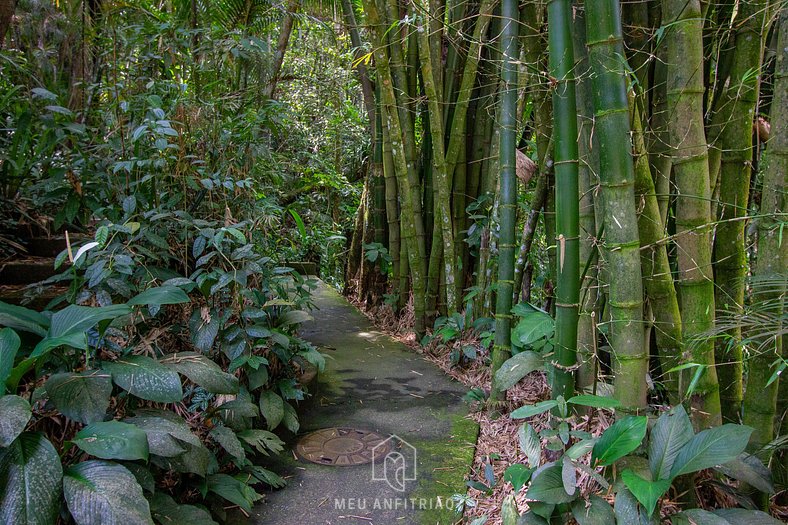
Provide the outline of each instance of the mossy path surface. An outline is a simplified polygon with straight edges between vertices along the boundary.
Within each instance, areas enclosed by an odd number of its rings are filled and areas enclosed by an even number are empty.
[[[258,524],[284,525],[367,524],[381,525],[414,524],[445,525],[457,522],[459,518],[452,508],[451,495],[466,492],[465,478],[473,460],[478,425],[467,418],[467,408],[461,399],[467,389],[403,345],[375,329],[361,313],[333,290],[321,283],[314,296],[318,309],[312,312],[314,319],[303,326],[300,334],[328,355],[326,369],[310,387],[312,398],[302,410],[300,436],[326,427],[350,427],[372,431],[385,436],[394,435],[395,451],[403,455],[406,464],[405,477],[410,477],[415,463],[415,479],[405,480],[401,491],[390,463],[385,471],[392,483],[381,478],[383,462],[376,462],[376,477],[371,464],[343,467],[314,464],[295,458],[292,452],[283,455],[276,467],[288,476],[288,487],[266,494],[266,499],[256,507],[251,522]],[[289,445],[295,448],[296,437]]]

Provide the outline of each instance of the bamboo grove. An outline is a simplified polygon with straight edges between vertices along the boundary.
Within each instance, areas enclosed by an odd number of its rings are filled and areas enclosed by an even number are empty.
[[[755,449],[788,430],[786,381],[779,377],[786,364],[783,347],[788,246],[781,236],[786,219],[786,142],[788,10],[779,0],[665,0],[572,2],[565,0],[515,2],[511,0],[363,0],[361,7],[343,2],[345,17],[359,49],[354,67],[369,87],[364,103],[375,114],[370,131],[375,146],[346,273],[361,299],[375,304],[385,301],[403,313],[411,300],[416,336],[421,339],[436,318],[460,312],[473,319],[494,317],[493,371],[510,356],[514,304],[535,302],[555,317],[555,347],[548,376],[555,396],[598,389],[605,374],[625,412],[643,413],[652,402],[685,403],[697,428],[741,421],[756,428],[751,443]],[[388,257],[366,257],[370,245],[384,251]],[[503,394],[493,384],[492,404]]]

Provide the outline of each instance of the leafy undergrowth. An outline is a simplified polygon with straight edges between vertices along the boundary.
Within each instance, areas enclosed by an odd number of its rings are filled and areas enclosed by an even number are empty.
[[[276,266],[251,243],[252,224],[199,221],[193,231],[184,233],[175,216],[168,221],[128,220],[133,212],[130,204],[123,224],[101,223],[92,241],[68,248],[56,261],[71,263],[47,284],[68,283],[66,291],[41,312],[0,302],[0,407],[0,521],[7,523],[75,523],[89,525],[113,522],[210,524],[227,520],[236,512],[247,514],[262,497],[258,487],[280,487],[286,482],[276,473],[261,467],[261,457],[282,452],[284,443],[275,432],[298,432],[299,424],[294,404],[306,396],[299,378],[310,368],[324,366],[323,355],[296,335],[298,325],[309,318],[310,291],[315,284]],[[191,244],[188,278],[169,263],[171,246],[182,246]]]
[[[364,311],[376,325],[442,369],[445,373],[470,388],[466,399],[475,409],[471,417],[479,423],[480,430],[466,495],[456,496],[464,505],[464,515],[457,521],[475,525],[507,525],[527,513],[532,524],[543,518],[533,513],[545,509],[545,503],[530,497],[541,488],[527,482],[537,470],[558,469],[557,486],[546,489],[552,496],[557,489],[572,506],[572,513],[563,517],[564,522],[576,523],[578,514],[586,513],[582,523],[626,523],[618,511],[630,502],[636,519],[648,520],[644,513],[647,506],[666,523],[672,520],[689,523],[720,518],[715,509],[732,509],[752,514],[737,515],[737,519],[759,519],[764,523],[777,523],[764,514],[739,508],[754,508],[754,504],[741,489],[740,479],[748,478],[767,491],[772,491],[767,471],[753,456],[741,455],[749,430],[745,427],[730,425],[694,435],[683,408],[653,407],[663,427],[681,416],[686,439],[683,449],[721,436],[729,450],[717,450],[712,458],[697,457],[677,483],[672,484],[673,477],[651,483],[643,455],[656,455],[662,442],[654,435],[646,441],[646,418],[632,416],[617,424],[612,409],[616,403],[603,397],[581,396],[575,401],[580,407],[579,414],[562,419],[551,413],[550,389],[544,371],[533,371],[508,388],[499,418],[481,409],[491,384],[489,365],[489,331],[466,328],[458,317],[439,319],[433,332],[419,344],[410,331],[408,309],[399,320],[387,306]],[[643,433],[628,452],[609,462],[599,460],[601,436],[622,435],[621,426],[638,427],[642,424]],[[772,504],[771,515],[784,520],[788,517],[787,509]],[[566,421],[566,439],[574,448],[560,443],[561,421]],[[695,501],[697,508],[681,513],[687,501]],[[648,487],[634,497],[638,482]],[[730,462],[719,468],[708,468],[725,461],[726,453]],[[564,493],[565,486],[577,487],[573,494]],[[621,501],[612,514],[617,496]],[[564,465],[568,460],[571,466],[568,471]],[[651,490],[659,484],[661,492]]]

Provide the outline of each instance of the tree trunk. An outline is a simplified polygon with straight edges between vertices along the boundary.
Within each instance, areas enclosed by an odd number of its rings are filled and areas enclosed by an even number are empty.
[[[15,10],[15,0],[0,0],[0,50],[4,48],[5,37],[11,25],[11,24]]]
[[[263,94],[266,99],[273,99],[279,76],[283,63],[286,50],[292,30],[294,22],[294,15],[299,6],[299,0],[289,0],[286,9],[276,47],[274,51],[272,68],[270,78],[263,90]]]

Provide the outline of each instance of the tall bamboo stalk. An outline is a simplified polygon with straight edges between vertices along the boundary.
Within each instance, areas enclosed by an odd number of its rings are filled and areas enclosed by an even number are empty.
[[[783,287],[770,290],[758,288],[759,293],[753,297],[753,304],[768,302],[784,306],[786,297],[785,279],[788,266],[788,243],[784,237],[782,226],[788,217],[788,14],[783,10],[780,22],[774,80],[774,97],[771,107],[771,136],[767,144],[768,162],[764,174],[761,203],[761,216],[758,223],[758,246],[757,257],[753,269],[753,278],[771,278],[778,282],[783,281]],[[756,450],[771,440],[775,434],[775,426],[782,422],[782,433],[788,429],[788,414],[776,414],[778,390],[782,397],[783,408],[787,400],[781,395],[788,391],[784,387],[787,380],[784,376],[766,386],[774,371],[773,367],[780,357],[786,359],[785,336],[776,335],[771,343],[766,344],[750,361],[743,403],[743,415],[744,423],[756,429],[751,436],[751,447]],[[783,473],[787,467],[785,450],[777,463],[776,467],[782,465]]]
[[[365,11],[369,22],[376,34],[378,43],[374,47],[375,61],[384,112],[383,121],[388,130],[392,148],[392,156],[402,198],[401,237],[406,245],[414,296],[415,331],[419,339],[425,333],[424,314],[426,269],[423,264],[426,257],[423,235],[419,236],[418,224],[422,226],[420,189],[411,154],[406,153],[412,146],[412,136],[408,136],[410,115],[405,114],[405,121],[401,119],[388,58],[385,45],[388,26],[382,22],[378,9],[374,1],[365,2]],[[407,277],[403,271],[401,279]]]
[[[667,253],[666,240],[656,191],[650,168],[643,132],[641,112],[637,100],[631,98],[633,108],[632,113],[632,125],[635,161],[635,189],[636,201],[639,205],[638,224],[640,243],[641,266],[646,295],[653,314],[655,337],[660,359],[661,376],[657,377],[667,393],[672,405],[680,402],[677,373],[666,373],[680,364],[682,347],[682,325],[677,295]]]
[[[517,102],[517,91],[518,27],[519,13],[517,0],[501,0],[501,14],[503,26],[501,37],[501,53],[502,57],[501,74],[502,83],[501,102],[499,160],[500,169],[499,182],[499,211],[500,221],[498,275],[495,316],[495,339],[492,357],[492,372],[495,373],[511,354],[511,314],[514,271],[516,216],[517,208],[516,143],[517,124],[516,120]],[[499,402],[501,391],[494,380],[489,402],[494,403]]]
[[[702,366],[702,374],[693,392],[686,392],[693,372],[683,372],[680,388],[683,396],[689,394],[694,422],[697,427],[704,428],[722,423],[718,383],[712,342],[700,338],[714,325],[714,286],[711,276],[710,203],[711,193],[708,160],[708,149],[704,130],[703,109],[704,86],[703,81],[703,19],[700,0],[663,0],[664,15],[663,26],[667,27],[664,39],[667,46],[667,76],[666,85],[670,152],[676,188],[676,238],[680,305],[685,348],[691,350],[684,360]]]
[[[394,293],[398,292],[401,273],[400,264],[400,228],[398,198],[397,181],[392,155],[388,127],[381,125],[383,137],[382,145],[385,192],[385,201],[388,237],[388,248],[392,261],[391,287]],[[402,303],[406,298],[399,297],[394,312],[398,314]],[[382,114],[383,108],[380,104],[378,111]]]
[[[643,301],[637,220],[634,195],[634,171],[631,140],[629,134],[629,111],[626,90],[626,69],[622,59],[624,55],[619,4],[616,0],[600,0],[586,3],[587,42],[592,72],[596,132],[599,136],[600,150],[600,182],[604,203],[604,249],[610,270],[609,301],[611,317],[611,334],[609,338],[615,370],[614,384],[616,397],[621,401],[624,410],[636,411],[646,407],[648,356],[643,343]]]
[[[749,0],[740,3],[736,22],[734,55],[728,82],[720,97],[720,109],[714,119],[720,127],[719,146],[721,153],[718,216],[720,221],[716,229],[714,249],[715,301],[718,309],[734,317],[742,315],[744,304],[745,280],[747,273],[747,256],[745,248],[745,220],[748,205],[752,160],[752,130],[759,90],[757,69],[760,65],[766,33],[766,16],[767,0]],[[715,343],[715,356],[720,385],[720,396],[724,419],[738,423],[743,392],[742,332],[740,326],[735,326]]]
[[[576,362],[579,301],[579,200],[578,173],[577,116],[574,71],[574,54],[571,27],[572,15],[571,2],[567,0],[550,0],[547,5],[549,33],[548,38],[550,73],[555,83],[553,94],[554,128],[554,158],[556,218],[556,329],[555,356],[553,360],[552,395],[570,398],[574,392],[574,369]]]
[[[595,305],[597,300],[597,264],[589,264],[596,254],[596,236],[597,232],[594,205],[594,191],[597,186],[597,180],[599,169],[599,149],[593,136],[594,117],[589,57],[586,45],[585,10],[580,8],[575,14],[573,29],[574,49],[577,74],[577,87],[576,91],[579,126],[578,146],[580,162],[578,172],[580,202],[579,207],[579,257],[581,273],[580,306],[578,321],[578,333],[577,342],[579,367],[576,376],[576,387],[579,392],[593,387],[598,369],[596,358],[597,338]]]

